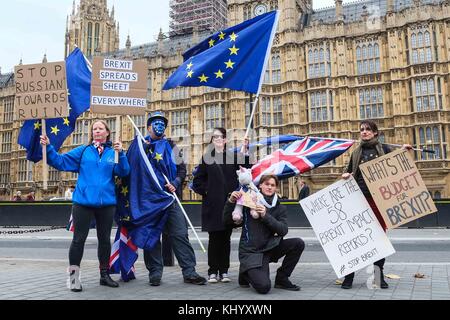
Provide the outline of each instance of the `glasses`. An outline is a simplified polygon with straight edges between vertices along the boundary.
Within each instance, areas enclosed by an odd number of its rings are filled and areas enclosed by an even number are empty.
[[[211,137],[215,140],[219,139],[223,139],[224,138],[223,135],[214,135]]]

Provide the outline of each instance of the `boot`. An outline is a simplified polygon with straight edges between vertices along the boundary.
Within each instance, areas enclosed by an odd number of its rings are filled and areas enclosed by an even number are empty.
[[[385,281],[384,276],[383,270],[380,270],[380,288],[383,289],[388,289],[389,287],[388,283]]]
[[[386,289],[390,287],[386,281],[385,282],[383,270],[384,269],[385,259],[382,259],[374,263],[374,267],[375,266],[379,268],[379,281],[380,279],[379,285],[381,289]]]
[[[346,275],[343,282],[341,286],[342,289],[351,289],[354,277],[354,273],[353,273]]]
[[[81,292],[82,290],[82,286],[80,280],[80,267],[78,266],[73,265],[69,267],[68,272],[69,276],[67,280],[67,286],[71,291],[76,292]]]
[[[100,285],[106,286],[110,287],[115,288],[119,287],[119,284],[110,277],[108,270],[100,270],[100,274],[101,276],[100,281]]]

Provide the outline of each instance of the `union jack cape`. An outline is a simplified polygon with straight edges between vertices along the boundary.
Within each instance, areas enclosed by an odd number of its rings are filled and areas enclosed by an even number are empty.
[[[354,140],[308,137],[298,137],[300,139],[279,149],[257,162],[252,168],[252,177],[255,184],[257,184],[262,176],[266,174],[274,174],[281,180],[304,173],[329,162],[336,158],[346,151],[354,144]]]

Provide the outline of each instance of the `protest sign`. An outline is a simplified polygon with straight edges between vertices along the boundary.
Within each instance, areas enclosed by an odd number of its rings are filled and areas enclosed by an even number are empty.
[[[437,211],[437,209],[422,179],[413,159],[407,150],[400,149],[363,164],[361,164],[359,168],[377,206],[388,228],[393,229],[412,221]]]
[[[359,188],[355,179],[352,177],[347,180],[341,180],[327,187],[300,201],[302,207],[332,266],[337,276],[341,277],[361,269],[373,263],[394,253],[395,251],[364,196]]]
[[[145,61],[137,61],[117,60],[100,57],[94,57],[93,62],[93,66],[91,92],[91,112],[98,113],[120,115],[145,115],[147,104],[147,67]]]
[[[67,90],[65,62],[55,62],[53,63],[48,63],[28,65],[20,65],[15,67],[15,87],[16,91],[15,98],[16,120],[43,119],[68,117],[69,113],[67,98]]]

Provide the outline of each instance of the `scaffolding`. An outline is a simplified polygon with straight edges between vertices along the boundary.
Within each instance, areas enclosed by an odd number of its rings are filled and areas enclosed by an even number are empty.
[[[170,0],[170,19],[171,17],[170,28],[171,32],[177,34],[186,33],[190,33],[194,28],[198,30],[212,30],[217,31],[226,28],[227,24],[227,0]]]

